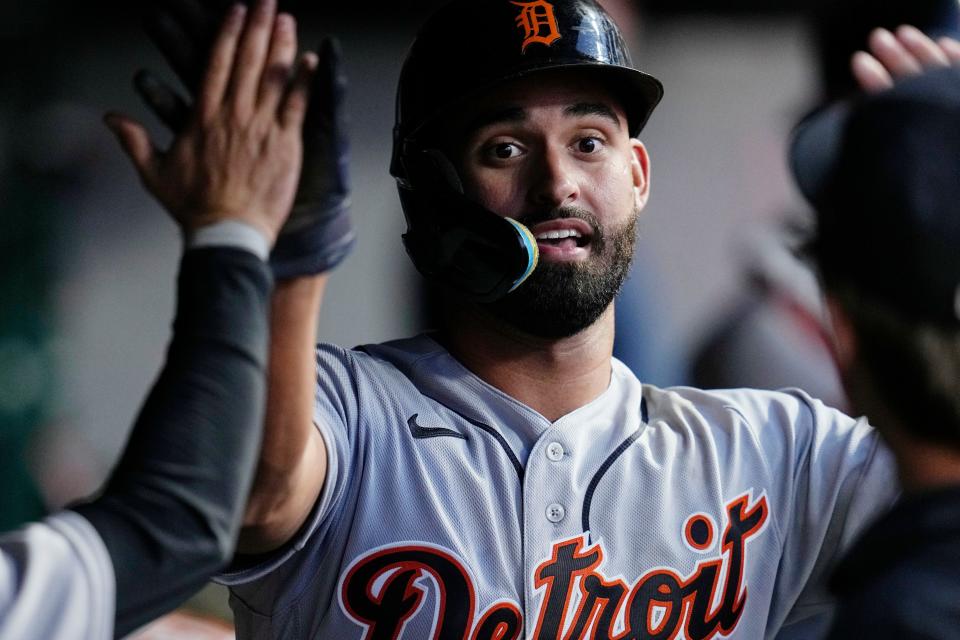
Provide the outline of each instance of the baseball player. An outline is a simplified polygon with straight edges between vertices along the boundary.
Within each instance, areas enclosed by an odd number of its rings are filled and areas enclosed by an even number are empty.
[[[315,55],[302,58],[297,78],[289,85],[276,71],[293,69],[296,52],[295,26],[290,15],[246,21],[243,9],[235,9],[227,19],[215,45],[199,104],[189,123],[165,153],[155,150],[140,125],[117,113],[107,118],[148,188],[180,224],[187,240],[179,275],[177,314],[166,363],[145,404],[121,459],[100,497],[0,537],[0,638],[7,640],[103,639],[123,635],[182,602],[230,560],[254,469],[262,433],[270,294],[274,282],[266,257],[291,209],[300,161],[300,131],[310,76],[317,63]]]
[[[315,325],[293,310],[318,308],[327,276],[302,273],[279,286],[273,302],[271,393],[261,459],[235,564],[220,578],[230,586],[239,638],[717,638],[817,637],[830,607],[824,579],[840,553],[867,523],[890,504],[897,491],[892,459],[869,426],[826,407],[802,392],[663,390],[642,383],[612,356],[614,299],[633,253],[636,223],[649,195],[651,160],[638,135],[663,93],[659,81],[633,68],[617,28],[593,0],[454,0],[428,19],[411,48],[399,79],[392,165],[408,227],[403,241],[415,265],[442,294],[444,323],[438,332],[349,350],[322,343],[313,354]],[[170,90],[141,86],[141,92],[163,113]],[[159,46],[171,54],[179,35],[160,28]]]
[[[831,637],[960,639],[960,391],[956,372],[960,363],[960,188],[960,68],[944,68],[900,82],[894,88],[825,110],[801,126],[791,148],[794,172],[800,186],[818,212],[819,232],[812,250],[826,286],[837,331],[839,361],[852,399],[872,418],[896,455],[905,492],[892,511],[871,527],[840,564],[832,583],[842,599]]]

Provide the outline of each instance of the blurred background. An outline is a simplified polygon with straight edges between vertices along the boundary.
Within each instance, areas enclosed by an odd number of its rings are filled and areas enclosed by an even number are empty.
[[[132,91],[131,76],[143,66],[173,78],[143,34],[137,3],[34,0],[29,3],[0,3],[0,430],[0,525],[4,530],[95,490],[117,457],[141,401],[161,363],[169,333],[180,239],[173,223],[141,189],[133,170],[100,120],[106,109],[120,109],[148,122],[161,142],[168,138]],[[636,263],[618,306],[617,353],[644,382],[659,385],[802,387],[831,405],[845,406],[832,366],[815,281],[791,252],[809,227],[807,210],[791,182],[784,156],[792,125],[827,96],[840,96],[851,88],[846,66],[851,51],[864,46],[869,27],[909,22],[937,31],[947,0],[897,2],[834,1],[820,5],[796,0],[608,0],[602,2],[621,24],[639,68],[662,79],[666,95],[642,135],[652,157],[652,195],[642,218]],[[299,15],[302,43],[311,47],[326,32],[340,37],[348,76],[354,212],[360,236],[356,249],[333,277],[321,316],[321,339],[348,346],[409,335],[427,326],[419,277],[401,249],[403,220],[388,169],[395,81],[406,48],[423,18],[438,1],[286,3]]]

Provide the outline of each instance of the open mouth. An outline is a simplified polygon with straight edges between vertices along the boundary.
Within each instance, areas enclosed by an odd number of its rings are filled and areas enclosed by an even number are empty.
[[[574,229],[557,229],[555,230],[545,231],[535,234],[535,238],[539,244],[544,244],[552,246],[573,248],[578,247],[585,247],[589,242],[589,237]]]
[[[586,259],[590,252],[594,233],[591,224],[583,219],[575,217],[569,217],[550,220],[533,225],[530,230],[536,240],[542,256],[547,259],[564,260],[579,260]]]

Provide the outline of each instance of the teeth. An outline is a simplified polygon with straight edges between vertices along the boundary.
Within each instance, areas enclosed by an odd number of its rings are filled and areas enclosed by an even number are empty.
[[[581,234],[575,230],[567,229],[562,230],[556,230],[539,233],[535,236],[537,240],[555,240],[573,237],[574,238],[580,238]]]

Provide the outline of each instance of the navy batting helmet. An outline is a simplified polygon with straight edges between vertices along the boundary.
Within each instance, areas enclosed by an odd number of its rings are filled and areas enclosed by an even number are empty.
[[[630,135],[637,136],[662,96],[662,86],[657,79],[633,68],[627,49],[615,23],[594,0],[455,0],[435,13],[423,26],[411,48],[402,69],[397,94],[391,174],[395,177],[408,226],[403,242],[420,273],[477,300],[489,301],[499,298],[520,285],[537,265],[537,245],[529,230],[516,221],[496,215],[465,197],[455,167],[427,134],[437,119],[503,82],[557,69],[584,70],[607,83],[626,111]]]

